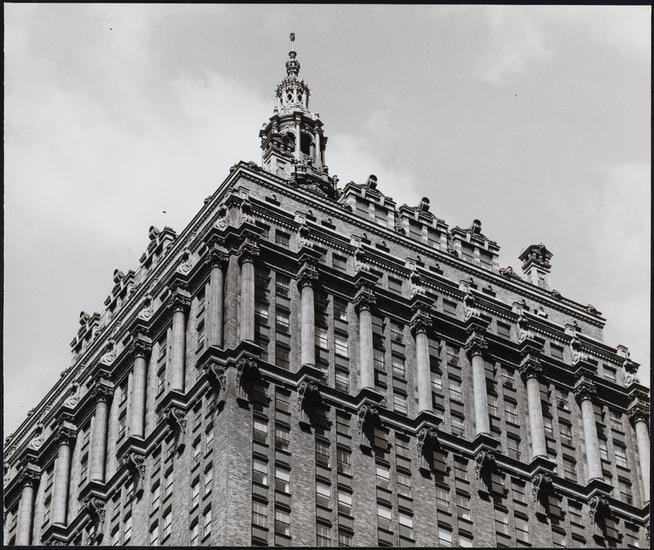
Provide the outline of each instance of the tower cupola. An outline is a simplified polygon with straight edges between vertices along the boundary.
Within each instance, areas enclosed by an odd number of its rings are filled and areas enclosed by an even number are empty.
[[[299,78],[300,66],[297,53],[294,48],[295,33],[290,33],[291,46],[286,63],[286,76],[275,89],[276,104],[273,109],[273,114],[260,131],[263,169],[287,179],[292,184],[334,199],[336,195],[335,183],[328,175],[328,170],[325,164],[325,152],[327,139],[318,113],[312,113],[309,109],[310,90],[308,85]]]

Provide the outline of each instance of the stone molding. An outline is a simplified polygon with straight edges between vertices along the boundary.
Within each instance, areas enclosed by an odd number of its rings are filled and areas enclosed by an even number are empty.
[[[359,288],[353,299],[353,303],[358,314],[362,311],[371,311],[376,303],[376,298],[375,293],[372,287],[366,284],[362,284]]]

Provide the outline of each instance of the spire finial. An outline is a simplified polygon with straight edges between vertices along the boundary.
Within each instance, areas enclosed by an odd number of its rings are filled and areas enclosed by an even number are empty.
[[[291,32],[289,36],[291,44],[291,50],[293,46],[293,42],[295,41],[295,33],[293,32]]]
[[[296,58],[297,54],[294,48],[295,37],[295,33],[291,32],[289,36],[290,40],[290,45],[289,58],[286,64],[287,75],[292,78],[296,78],[299,72],[300,65]]]

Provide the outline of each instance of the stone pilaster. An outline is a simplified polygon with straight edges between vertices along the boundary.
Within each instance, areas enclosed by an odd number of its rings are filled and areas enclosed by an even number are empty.
[[[318,280],[318,272],[312,262],[305,262],[299,273],[297,283],[301,293],[301,355],[300,366],[306,365],[315,366],[315,309],[313,283]]]
[[[488,410],[487,392],[484,361],[484,354],[487,348],[487,343],[485,337],[480,332],[472,331],[467,340],[465,345],[466,351],[470,360],[472,369],[473,393],[473,397],[475,416],[475,436],[479,434],[486,434],[490,433],[490,424]]]
[[[144,437],[145,421],[146,395],[147,359],[151,351],[151,346],[150,342],[138,337],[133,345],[133,355],[134,359],[133,374],[133,385],[130,424],[129,432],[131,436]]]
[[[374,388],[373,338],[372,319],[372,315],[371,310],[376,302],[375,293],[370,285],[361,285],[354,299],[354,303],[359,317],[360,380],[360,385],[359,389],[370,388]]]
[[[67,516],[67,504],[69,489],[69,482],[71,462],[71,447],[75,440],[75,431],[68,427],[64,426],[59,426],[57,435],[59,446],[55,467],[51,518],[53,524],[66,525]]]
[[[418,392],[418,413],[428,410],[432,410],[431,373],[430,368],[428,331],[432,324],[431,316],[422,308],[415,308],[413,316],[410,322],[410,327],[415,337],[416,349],[417,382]]]
[[[240,309],[240,341],[254,342],[255,326],[255,259],[259,254],[259,249],[255,241],[247,238],[242,244],[239,250],[239,262],[241,266]]]
[[[523,352],[519,369],[526,386],[528,406],[529,424],[532,445],[531,452],[531,458],[547,455],[547,451],[542,410],[540,394],[540,387],[539,380],[542,370],[539,359],[538,354],[532,351],[530,352]]]
[[[35,488],[39,480],[39,474],[30,469],[26,469],[21,475],[22,490],[19,504],[17,526],[16,545],[30,545],[34,511],[34,502]]]
[[[190,298],[187,292],[178,288],[173,292],[172,301],[173,316],[172,327],[171,371],[170,388],[174,390],[184,391],[185,370],[186,316],[190,302]]]
[[[92,481],[104,482],[105,478],[105,467],[107,443],[108,404],[114,391],[101,383],[93,389],[93,398],[96,404],[93,426],[93,432],[91,440],[91,444],[89,470],[89,479]]]
[[[210,258],[211,266],[209,289],[209,294],[207,302],[207,337],[208,345],[213,346],[223,346],[223,309],[224,271],[227,261],[225,253],[219,250],[212,250]]]
[[[643,401],[637,400],[631,403],[628,413],[630,419],[634,426],[638,451],[642,482],[643,503],[649,502],[650,498],[650,440],[648,428],[649,413],[649,409]]]
[[[584,431],[585,449],[585,453],[587,461],[588,473],[587,481],[603,477],[602,470],[598,436],[593,404],[592,400],[597,391],[593,381],[588,375],[582,375],[578,377],[574,390],[577,399],[580,404]]]

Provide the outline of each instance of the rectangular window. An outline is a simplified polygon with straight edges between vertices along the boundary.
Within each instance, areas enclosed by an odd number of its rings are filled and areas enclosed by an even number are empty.
[[[614,449],[615,459],[616,465],[624,468],[628,468],[628,464],[627,460],[626,449],[619,445],[614,445]]]
[[[200,532],[198,520],[197,519],[191,524],[190,531],[191,531],[190,536],[190,542],[191,546],[197,546],[199,542],[199,538]]]
[[[393,393],[393,398],[394,410],[401,414],[407,414],[407,401],[406,396],[397,393]]]
[[[529,529],[529,525],[527,520],[517,516],[514,519],[515,525],[516,540],[521,542],[528,543],[530,542]]]
[[[288,370],[290,366],[290,351],[288,347],[284,344],[277,342],[275,346],[275,355],[276,365],[281,368]]]
[[[337,469],[339,473],[350,475],[352,474],[351,457],[351,451],[341,447],[337,447]]]
[[[155,523],[150,526],[149,537],[149,542],[151,546],[155,546],[159,545],[159,530],[158,523],[155,522]]]
[[[264,528],[267,528],[267,516],[268,508],[267,504],[260,502],[257,500],[253,500],[253,504],[252,521],[253,525]]]
[[[277,306],[276,315],[276,331],[282,333],[287,334],[289,333],[290,319],[290,312]]]
[[[609,381],[616,382],[616,373],[617,373],[616,369],[610,367],[606,365],[604,365],[603,373],[605,378],[609,380]]]
[[[402,292],[402,281],[399,279],[389,276],[388,278],[388,282],[389,290],[396,293],[401,294]]]
[[[464,436],[465,432],[465,426],[463,417],[453,413],[451,416],[451,421],[452,431],[453,435]]]
[[[349,391],[349,372],[338,368],[335,372],[335,389],[346,392]]]
[[[517,404],[513,403],[509,401],[505,401],[505,418],[507,422],[517,425],[519,424],[518,415]]]
[[[340,488],[338,490],[338,510],[340,514],[343,514],[348,516],[352,516],[352,493],[346,491]]]
[[[461,402],[463,401],[462,393],[462,389],[461,382],[450,378],[448,380],[450,399]]]
[[[212,525],[212,511],[210,506],[204,509],[203,516],[203,537],[205,538],[211,533]]]
[[[515,460],[520,460],[520,440],[514,437],[508,437],[507,439],[508,451],[508,455],[512,458],[517,459]]]
[[[316,463],[321,466],[328,468],[330,467],[330,446],[329,442],[324,440],[316,439]]]
[[[392,531],[392,512],[391,508],[385,505],[378,503],[377,505],[378,525],[379,529],[382,529],[388,531]]]
[[[413,516],[410,515],[404,512],[399,512],[399,516],[400,536],[408,538],[413,540]]]
[[[328,526],[321,523],[316,523],[316,540],[317,546],[322,547],[331,546],[331,528]]]
[[[335,333],[334,337],[335,347],[335,353],[344,357],[348,357],[349,349],[348,342],[348,338],[346,334]]]
[[[287,276],[280,273],[275,273],[275,293],[277,297],[284,298],[290,298],[290,277]]]
[[[290,537],[290,513],[286,511],[276,507],[275,512],[275,533],[283,536]]]
[[[464,520],[471,521],[471,513],[470,496],[466,494],[457,492],[456,497],[457,514],[459,518]]]
[[[398,494],[411,498],[411,475],[400,470],[397,470],[397,486]]]
[[[267,422],[255,417],[253,425],[253,437],[256,442],[263,444],[267,444],[268,428]]]
[[[326,508],[331,508],[331,486],[328,484],[317,480],[316,485],[316,505]]]
[[[443,300],[443,312],[448,315],[455,316],[456,318],[457,312],[457,306],[456,302],[450,300],[444,299]]]
[[[172,517],[171,509],[169,508],[164,514],[162,520],[163,524],[162,533],[162,542],[167,540],[170,535],[171,535]]]
[[[267,463],[255,458],[253,461],[253,482],[263,486],[268,486],[268,467]]]
[[[275,232],[275,243],[280,246],[288,248],[290,241],[290,235],[278,229]]]
[[[392,362],[392,366],[393,376],[398,379],[404,380],[406,375],[405,358],[401,356],[393,354],[391,364]]]
[[[276,466],[275,473],[275,489],[280,492],[287,494],[290,494],[290,471],[286,470]]]
[[[339,270],[346,271],[347,262],[347,258],[343,256],[337,254],[333,254],[332,256],[333,266],[334,268]]]
[[[503,338],[510,339],[511,335],[511,329],[510,325],[498,321],[497,324],[497,335]]]
[[[495,520],[496,532],[505,535],[509,536],[509,517],[507,512],[497,508],[495,510]]]
[[[446,509],[449,508],[450,500],[450,490],[447,486],[436,485],[436,496],[437,504],[441,507]]]
[[[280,425],[276,425],[275,430],[275,449],[280,451],[289,452],[290,434],[289,429],[285,427]]]
[[[199,478],[195,478],[192,483],[191,488],[191,507],[192,509],[199,504],[200,496],[200,487]]]
[[[563,360],[563,347],[552,343],[550,343],[550,354],[554,359]]]
[[[380,463],[376,463],[376,468],[377,484],[383,484],[386,488],[390,479],[390,470],[389,466]]]
[[[444,526],[438,526],[438,546],[443,547],[448,547],[452,546],[452,533],[451,529]]]
[[[348,306],[348,302],[339,298],[334,298],[334,316],[335,320],[346,322],[348,321],[347,310]]]
[[[338,537],[338,543],[339,547],[344,547],[351,548],[353,539],[352,535],[346,532],[342,531],[339,530]]]

